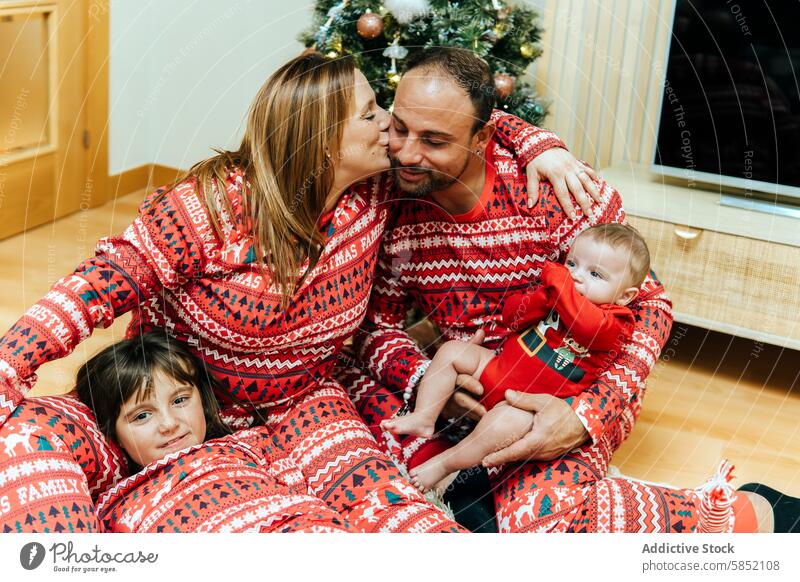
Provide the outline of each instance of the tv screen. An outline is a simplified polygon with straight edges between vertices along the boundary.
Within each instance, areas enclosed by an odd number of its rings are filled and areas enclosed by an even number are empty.
[[[742,188],[800,197],[800,7],[798,0],[677,0],[669,50],[654,165],[666,174],[703,182],[703,174],[711,174],[712,181]]]

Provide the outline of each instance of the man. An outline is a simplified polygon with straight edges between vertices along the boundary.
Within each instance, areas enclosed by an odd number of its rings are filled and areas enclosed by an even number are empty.
[[[442,441],[405,438],[397,442],[377,429],[381,420],[396,414],[406,396],[418,383],[430,361],[404,329],[408,308],[415,303],[438,327],[445,339],[475,339],[494,349],[509,332],[498,320],[504,297],[536,283],[543,261],[563,259],[575,235],[591,224],[625,220],[618,193],[600,181],[598,206],[574,211],[558,202],[552,184],[540,184],[534,206],[528,208],[524,167],[542,136],[532,130],[529,142],[515,143],[515,154],[497,141],[490,115],[494,96],[492,78],[485,63],[468,51],[434,47],[410,62],[395,97],[389,147],[398,186],[407,196],[396,204],[394,228],[387,228],[370,306],[355,345],[362,372],[354,368],[343,371],[340,378],[378,439],[401,462],[413,467],[442,449]],[[637,321],[635,333],[598,382],[576,398],[564,400],[547,395],[507,395],[509,404],[537,413],[529,435],[483,460],[489,469],[500,531],[682,531],[696,528],[698,496],[686,490],[672,491],[617,479],[604,480],[611,455],[627,436],[639,411],[645,380],[670,332],[671,305],[658,281],[648,277],[632,307]],[[486,410],[463,392],[450,408],[477,417]],[[578,189],[584,173],[565,178],[566,187]],[[474,379],[462,378],[461,385],[479,395],[480,387]],[[527,463],[502,466],[517,460]]]

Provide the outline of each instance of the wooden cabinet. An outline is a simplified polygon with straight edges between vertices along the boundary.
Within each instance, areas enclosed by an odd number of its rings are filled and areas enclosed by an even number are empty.
[[[652,264],[673,302],[676,321],[796,349],[800,349],[800,220],[719,206],[718,194],[666,183],[660,178],[654,178],[643,167],[611,168],[603,172],[605,179],[621,192],[629,222],[640,231],[648,243],[652,257]]]

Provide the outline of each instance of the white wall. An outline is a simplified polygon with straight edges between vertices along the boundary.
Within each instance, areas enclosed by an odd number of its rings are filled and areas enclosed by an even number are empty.
[[[110,99],[109,174],[116,174],[144,164],[155,163],[172,167],[185,168],[212,154],[211,147],[233,148],[239,144],[247,107],[261,84],[279,65],[298,54],[303,47],[295,38],[311,21],[312,0],[294,0],[290,3],[275,0],[110,0]]]

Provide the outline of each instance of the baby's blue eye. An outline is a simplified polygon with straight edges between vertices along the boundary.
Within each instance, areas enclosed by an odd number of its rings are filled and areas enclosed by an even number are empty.
[[[132,419],[135,421],[141,421],[145,420],[149,417],[150,413],[148,412],[142,412],[138,414]]]
[[[187,396],[182,396],[175,399],[174,404],[181,404],[189,400],[189,397]]]
[[[592,277],[598,278],[602,278],[602,277],[598,272],[594,271],[593,271],[590,273]]]

